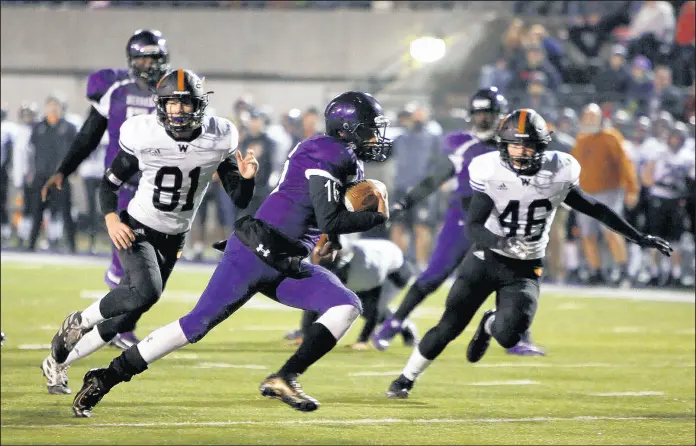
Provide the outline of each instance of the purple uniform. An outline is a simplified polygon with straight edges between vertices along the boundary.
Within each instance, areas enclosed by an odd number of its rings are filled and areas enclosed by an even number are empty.
[[[225,252],[221,261],[194,309],[180,319],[180,325],[189,342],[196,342],[210,330],[240,307],[256,293],[260,292],[288,306],[322,313],[336,305],[351,305],[360,309],[360,302],[356,295],[345,287],[336,276],[320,266],[303,261],[309,277],[298,279],[289,278],[270,266],[259,258],[270,247],[258,246],[255,251],[245,246],[234,233],[229,238]],[[290,152],[277,187],[265,200],[256,214],[256,218],[267,223],[290,239],[298,241],[309,251],[314,247],[321,233],[317,226],[317,220],[309,188],[309,179],[315,176],[326,178],[328,199],[343,200],[339,190],[332,185],[342,186],[364,178],[362,165],[347,144],[334,138],[322,135],[310,138],[300,143]]]
[[[105,168],[109,167],[119,151],[119,143],[120,129],[123,123],[129,118],[135,115],[154,113],[155,105],[152,99],[152,93],[146,88],[142,88],[129,75],[127,70],[104,69],[89,75],[87,86],[87,96],[97,111],[108,120],[107,130],[109,141],[106,152],[105,163]],[[114,288],[120,281],[124,273],[117,255],[117,249],[112,245],[112,262],[105,275],[105,281],[110,288]],[[136,175],[119,189],[119,211],[127,208],[128,204],[134,196],[138,181],[140,175]]]
[[[466,213],[462,206],[462,200],[472,195],[472,190],[470,185],[468,168],[473,158],[498,149],[493,144],[479,140],[468,132],[452,132],[444,137],[443,149],[454,165],[457,181],[457,187],[450,197],[450,204],[445,216],[445,220],[427,268],[419,277],[414,285],[427,295],[435,291],[459,265],[471,244],[464,227],[466,219]]]

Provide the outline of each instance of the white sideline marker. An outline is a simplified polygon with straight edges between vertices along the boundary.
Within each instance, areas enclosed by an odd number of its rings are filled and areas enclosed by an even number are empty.
[[[51,349],[51,345],[49,344],[20,344],[17,348],[20,350],[49,350]]]
[[[508,380],[506,381],[497,381],[483,382],[469,383],[464,385],[473,386],[509,386],[532,385],[539,385],[541,382],[530,380]]]
[[[104,427],[108,428],[119,427],[152,428],[193,426],[200,427],[215,427],[248,425],[252,426],[287,425],[360,425],[417,423],[422,424],[467,424],[490,423],[534,423],[557,422],[590,422],[613,421],[624,422],[678,420],[693,420],[693,415],[683,415],[659,417],[627,416],[593,416],[505,418],[451,419],[397,419],[393,418],[375,419],[310,419],[249,421],[209,421],[125,423],[103,423],[89,424],[85,423],[44,425],[38,424],[1,424],[2,429],[8,429],[13,428],[20,429],[39,430],[55,428],[74,428],[79,429]]]
[[[630,397],[635,396],[663,396],[664,394],[663,392],[655,391],[639,391],[637,392],[615,392],[599,393],[595,393],[589,394],[590,396],[611,397],[621,397],[626,396]]]

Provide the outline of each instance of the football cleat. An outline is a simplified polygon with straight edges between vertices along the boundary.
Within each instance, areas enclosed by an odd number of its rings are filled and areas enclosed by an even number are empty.
[[[409,347],[415,347],[419,341],[417,328],[415,324],[409,318],[403,321],[401,328],[401,335],[403,339],[403,345]]]
[[[528,331],[522,337],[519,343],[513,347],[506,350],[508,354],[522,356],[545,356],[545,351],[540,347],[534,344]]]
[[[133,332],[126,332],[116,335],[110,342],[109,340],[109,345],[120,349],[125,351],[132,346],[140,342]]]
[[[2,346],[4,344],[5,336],[4,332],[0,332],[0,346]]]
[[[289,332],[284,335],[284,339],[287,340],[293,340],[304,337],[301,329],[297,329]]]
[[[76,395],[73,402],[72,409],[76,417],[81,418],[86,418],[91,417],[91,413],[93,409],[110,389],[105,385],[105,375],[108,369],[91,369],[85,375],[83,381],[83,386]]]
[[[56,362],[50,353],[42,362],[41,367],[43,374],[47,381],[46,386],[47,384],[48,393],[57,395],[68,394],[72,394],[71,389],[68,388],[68,379],[67,370],[69,366],[64,366]]]
[[[370,338],[371,342],[376,349],[380,351],[385,351],[389,346],[394,337],[402,331],[402,321],[401,321],[392,317],[386,319],[375,333]]]
[[[319,406],[319,402],[315,399],[305,394],[300,385],[296,380],[296,377],[286,377],[276,374],[272,374],[265,379],[260,385],[260,389],[262,396],[280,400],[297,410],[307,412],[317,410]]]
[[[408,398],[409,393],[413,387],[415,381],[411,381],[402,374],[395,380],[391,384],[389,388],[386,393],[386,396],[391,399],[404,399]]]
[[[474,363],[479,361],[485,354],[490,344],[491,335],[485,331],[485,324],[491,317],[495,315],[495,310],[487,310],[484,314],[480,323],[474,335],[467,348],[467,357],[468,361]]]
[[[92,329],[82,329],[81,324],[82,320],[80,311],[72,313],[67,317],[54,337],[51,344],[52,356],[59,363],[64,363],[70,352],[85,333]]]

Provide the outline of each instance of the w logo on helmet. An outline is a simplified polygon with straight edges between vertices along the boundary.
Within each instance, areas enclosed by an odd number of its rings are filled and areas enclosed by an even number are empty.
[[[188,145],[184,144],[180,144],[178,145],[180,152],[181,153],[185,153],[187,151]]]

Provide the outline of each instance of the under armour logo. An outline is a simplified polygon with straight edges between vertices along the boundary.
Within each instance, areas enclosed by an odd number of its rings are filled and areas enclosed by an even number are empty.
[[[530,180],[529,179],[521,178],[520,178],[523,185],[526,186],[530,184]]]
[[[179,144],[178,146],[181,153],[185,153],[187,151],[188,145],[184,144]]]
[[[264,258],[268,257],[270,253],[270,249],[264,249],[264,245],[262,244],[258,244],[260,245],[256,248],[256,252],[261,253]]]
[[[500,184],[497,188],[499,190],[507,190],[507,188],[505,184],[504,183]]]

